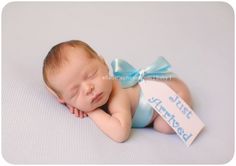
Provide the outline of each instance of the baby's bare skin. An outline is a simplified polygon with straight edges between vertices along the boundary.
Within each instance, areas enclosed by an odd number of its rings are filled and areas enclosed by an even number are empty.
[[[58,97],[58,101],[67,105],[70,111],[78,117],[82,118],[89,116],[102,131],[109,137],[118,142],[123,142],[129,138],[132,121],[132,117],[134,114],[139,101],[140,87],[138,84],[130,88],[124,89],[121,86],[118,80],[114,79],[103,79],[110,75],[107,67],[101,59],[90,59],[84,55],[86,51],[80,48],[71,48],[69,47],[62,51],[68,56],[68,62],[60,69],[58,73],[50,76],[51,83],[57,90],[61,92],[62,96]],[[185,84],[178,79],[174,78],[170,80],[162,80],[166,84],[176,92],[190,107],[192,106],[190,94]],[[152,119],[149,124],[153,124],[154,129],[160,132],[170,134],[174,132],[170,126],[154,111]],[[102,105],[107,105],[108,112],[101,109]]]

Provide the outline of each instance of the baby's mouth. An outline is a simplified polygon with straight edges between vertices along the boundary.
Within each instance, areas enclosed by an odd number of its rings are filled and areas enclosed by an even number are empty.
[[[92,103],[93,104],[99,102],[103,97],[103,93],[102,92],[97,94],[92,98],[91,104]]]

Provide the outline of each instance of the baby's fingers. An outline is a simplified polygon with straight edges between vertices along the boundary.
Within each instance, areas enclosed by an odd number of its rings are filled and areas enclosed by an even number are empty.
[[[70,112],[73,114],[74,114],[74,108],[68,105],[66,106],[68,107]]]
[[[79,111],[79,117],[82,119],[88,116],[85,112],[81,111]]]
[[[89,115],[87,113],[83,112],[83,117],[87,117]]]
[[[79,113],[80,111],[78,109],[74,108],[74,113],[76,117],[79,117]]]
[[[76,115],[74,116],[81,118],[81,119],[88,116],[87,114],[82,111],[81,111],[74,107],[69,107],[70,112],[74,114]]]
[[[79,117],[82,118],[84,118],[83,113],[81,110],[79,113]]]

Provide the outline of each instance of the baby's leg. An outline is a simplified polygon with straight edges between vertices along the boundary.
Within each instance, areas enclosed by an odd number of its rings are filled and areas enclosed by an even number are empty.
[[[153,128],[159,132],[166,134],[174,134],[175,132],[168,124],[159,114],[154,121],[153,124]]]
[[[165,83],[179,95],[192,109],[192,102],[190,93],[187,87],[181,80],[175,78],[171,80],[162,81]],[[153,125],[154,129],[162,133],[168,134],[172,134],[175,133],[174,131],[162,117],[159,114],[155,120],[154,119]]]

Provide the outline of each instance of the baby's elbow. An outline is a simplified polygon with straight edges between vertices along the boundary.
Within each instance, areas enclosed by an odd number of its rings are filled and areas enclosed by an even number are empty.
[[[128,140],[129,136],[120,136],[116,138],[114,138],[115,141],[119,143],[123,143]]]
[[[116,134],[118,135],[114,138],[113,138],[116,142],[121,143],[123,143],[128,140],[130,135],[130,131],[126,131],[128,132],[121,132],[120,134]]]

